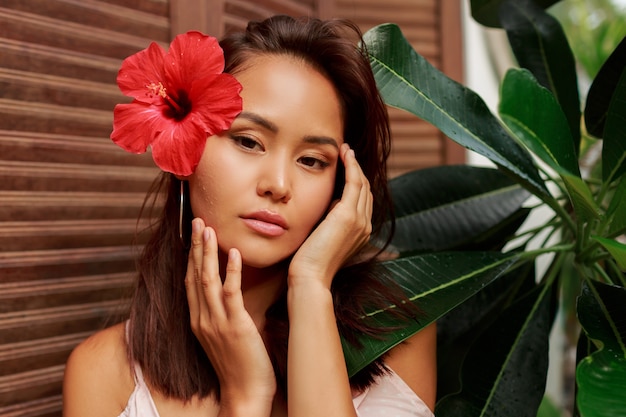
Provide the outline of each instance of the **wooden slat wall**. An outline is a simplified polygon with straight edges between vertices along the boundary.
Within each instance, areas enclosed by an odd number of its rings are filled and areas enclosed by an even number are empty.
[[[407,39],[418,53],[424,56],[430,63],[458,81],[462,80],[460,0],[337,0],[335,7],[335,15],[355,21],[364,32],[379,24],[390,22],[398,24]],[[408,171],[430,166],[465,162],[465,153],[458,145],[454,144],[431,125],[406,112],[390,107],[390,116],[392,123],[393,148],[389,163],[389,175],[395,176]]]
[[[260,19],[277,13],[352,18],[364,29],[386,21],[398,22],[418,50],[436,65],[460,79],[460,25],[455,24],[458,0],[313,0],[0,0],[0,416],[61,416],[61,385],[65,360],[75,345],[104,325],[113,313],[125,311],[125,297],[130,289],[136,249],[132,245],[137,226],[136,219],[147,188],[157,172],[149,156],[128,155],[110,142],[113,105],[123,99],[114,82],[121,60],[155,40],[166,45],[174,35],[193,28],[218,37],[229,30],[243,28],[248,20]],[[459,152],[450,151],[448,142],[431,126],[392,109],[394,145],[391,168],[392,176],[413,168],[464,160]]]
[[[127,154],[110,142],[113,105],[123,99],[114,81],[122,59],[156,40],[167,43],[170,37],[169,6],[166,0],[0,0],[0,416],[61,416],[61,384],[65,361],[72,348],[104,323],[111,314],[124,308],[123,296],[130,290],[134,251],[131,246],[136,229],[137,215],[147,189],[157,172],[148,155],[140,157]]]
[[[275,14],[285,14],[293,16],[318,16],[317,5],[315,1],[311,0],[259,0],[255,1],[235,0],[226,0],[224,18],[224,28],[225,32],[244,29],[248,21],[253,20],[261,20]]]
[[[274,14],[285,14],[295,16],[328,16],[330,12],[330,6],[335,0],[171,0],[172,8],[172,30],[174,34],[182,33],[188,30],[198,30],[216,37],[220,37],[232,30],[243,30],[249,20],[261,20]],[[215,13],[219,9],[222,13]]]

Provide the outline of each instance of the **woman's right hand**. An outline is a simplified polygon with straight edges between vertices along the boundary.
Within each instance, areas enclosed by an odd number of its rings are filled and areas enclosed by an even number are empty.
[[[185,282],[190,313],[191,328],[204,349],[216,372],[220,383],[220,416],[233,415],[255,416],[260,415],[270,415],[276,388],[274,371],[262,338],[254,322],[244,306],[241,285],[242,260],[239,251],[233,248],[229,252],[225,278],[223,284],[220,276],[218,256],[218,246],[215,233],[210,227],[206,227],[202,219],[196,218],[192,224],[192,246],[190,251]]]

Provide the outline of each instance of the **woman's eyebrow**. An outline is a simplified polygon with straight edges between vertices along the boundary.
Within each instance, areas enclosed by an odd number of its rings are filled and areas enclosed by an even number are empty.
[[[272,132],[273,133],[277,133],[279,129],[275,124],[259,115],[255,113],[247,112],[244,111],[239,114],[238,118],[243,118],[256,124]]]
[[[325,136],[305,136],[303,140],[306,143],[312,144],[327,145],[331,145],[336,148],[339,149],[338,142],[333,138]]]

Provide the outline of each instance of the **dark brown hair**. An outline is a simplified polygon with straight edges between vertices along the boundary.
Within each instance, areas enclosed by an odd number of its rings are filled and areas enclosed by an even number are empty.
[[[344,112],[344,140],[349,143],[370,183],[374,195],[373,226],[374,234],[382,233],[389,234],[393,231],[390,199],[387,186],[386,163],[390,148],[390,135],[386,108],[378,92],[366,53],[356,42],[362,38],[359,29],[351,23],[343,20],[296,19],[285,16],[276,16],[261,22],[250,22],[245,32],[229,34],[221,42],[226,61],[225,71],[235,74],[245,68],[249,58],[260,55],[289,55],[303,60],[331,80],[337,90]],[[166,196],[158,222],[138,261],[138,279],[131,308],[129,332],[130,360],[138,362],[150,384],[167,396],[188,400],[195,395],[205,396],[213,394],[219,397],[219,385],[211,364],[191,330],[184,281],[189,246],[180,242],[178,222],[181,182],[170,174],[164,173],[156,180],[149,196]],[[401,292],[386,276],[372,259],[340,269],[332,284],[336,317],[341,335],[349,343],[359,347],[359,336],[382,337],[390,329],[381,329],[364,319],[365,312],[372,308],[379,309],[392,304],[405,307],[397,308],[399,316],[409,319],[415,314]],[[276,372],[278,384],[283,394],[286,388],[286,374],[288,327],[286,300],[284,296],[267,310],[264,338]],[[381,358],[351,378],[352,387],[359,389],[371,384],[375,376],[386,371]],[[184,209],[184,237],[188,240],[193,216],[187,197]],[[338,169],[334,196],[339,197],[343,189],[344,177],[343,171]],[[188,195],[187,184],[183,182],[184,192]],[[383,236],[381,241],[388,241],[388,236]],[[161,206],[147,203],[146,207]]]

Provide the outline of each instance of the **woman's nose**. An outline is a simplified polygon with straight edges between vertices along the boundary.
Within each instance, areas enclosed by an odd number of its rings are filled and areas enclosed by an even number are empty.
[[[275,159],[271,160],[268,160],[263,168],[257,184],[257,194],[261,196],[266,196],[278,201],[287,202],[291,197],[291,190],[288,163],[284,161],[278,161]]]

